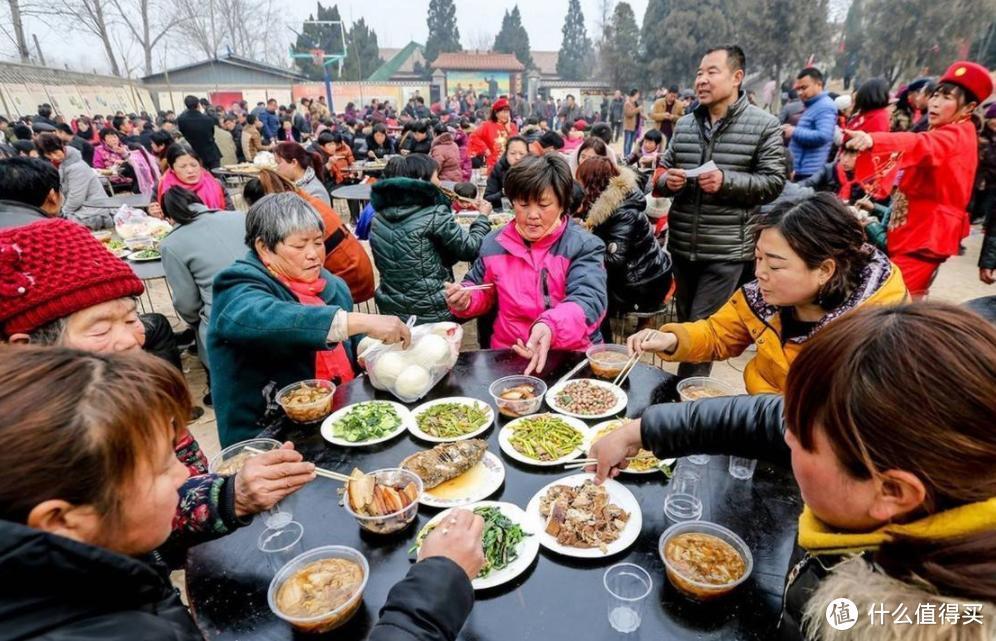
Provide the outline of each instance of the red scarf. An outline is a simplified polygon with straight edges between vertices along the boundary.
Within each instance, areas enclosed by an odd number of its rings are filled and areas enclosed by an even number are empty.
[[[334,349],[316,352],[315,363],[315,378],[332,381],[338,385],[353,380],[354,376],[353,370],[346,351],[341,343],[336,345]],[[293,280],[275,274],[278,279],[289,288],[302,305],[323,306],[327,303],[317,295],[326,287],[326,281],[320,278],[310,283]]]
[[[181,181],[171,168],[163,176],[160,182],[157,196],[161,205],[163,196],[171,187],[178,186],[196,193],[206,207],[217,210],[225,210],[225,192],[219,182],[212,176],[208,170],[203,169],[197,182],[192,184]]]

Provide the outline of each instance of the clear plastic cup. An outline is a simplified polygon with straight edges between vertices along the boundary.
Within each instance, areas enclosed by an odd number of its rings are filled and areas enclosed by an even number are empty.
[[[275,573],[290,561],[303,552],[302,542],[303,534],[303,526],[295,521],[290,521],[275,528],[267,527],[260,535],[257,540],[257,549],[264,555],[271,570]]]
[[[650,575],[640,566],[630,563],[619,563],[607,569],[603,577],[603,584],[607,592],[608,600],[608,619],[612,628],[621,633],[632,633],[639,629],[653,585]]]
[[[279,448],[282,444],[275,439],[263,438],[256,438],[236,443],[224,449],[212,458],[209,463],[209,472],[226,476],[238,474],[247,459],[255,455],[253,452],[247,451],[247,447],[264,452]],[[293,514],[285,507],[286,500],[278,503],[261,515],[268,528],[278,528],[285,525],[293,520]]]
[[[758,460],[731,456],[729,462],[729,472],[732,477],[741,480],[747,480],[752,479]]]
[[[686,466],[678,466],[670,482],[670,490],[665,499],[664,511],[666,516],[673,522],[695,521],[701,518],[703,510],[703,505],[700,497],[701,477],[694,471]]]

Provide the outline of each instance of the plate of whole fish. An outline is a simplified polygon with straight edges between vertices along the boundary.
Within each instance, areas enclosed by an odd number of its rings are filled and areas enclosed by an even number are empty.
[[[419,503],[430,507],[449,508],[467,505],[484,499],[496,492],[505,480],[505,469],[500,459],[487,450],[487,443],[479,438],[440,444],[433,448],[410,455],[402,461],[400,467],[417,475],[423,480],[424,490]]]

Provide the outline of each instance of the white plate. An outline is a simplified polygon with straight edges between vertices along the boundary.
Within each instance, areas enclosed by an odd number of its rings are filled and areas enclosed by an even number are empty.
[[[134,262],[146,262],[158,260],[161,260],[161,254],[154,257],[150,257],[140,258],[136,255],[141,252],[138,251],[130,253],[126,255],[127,260]]]
[[[475,590],[482,590],[498,586],[508,582],[522,574],[532,563],[538,554],[539,546],[539,535],[542,529],[540,521],[530,518],[520,507],[510,503],[491,501],[482,501],[464,507],[463,509],[472,510],[478,507],[496,507],[500,509],[501,513],[521,526],[524,531],[533,535],[524,538],[518,545],[518,557],[502,570],[494,571],[488,576],[484,578],[476,578],[472,580],[472,585]],[[438,514],[425,525],[422,530],[431,525],[437,525],[450,514],[450,509]]]
[[[587,425],[578,419],[563,415],[546,413],[548,414],[535,414],[519,418],[509,422],[499,431],[499,444],[503,452],[513,459],[526,464],[540,466],[556,466],[575,459],[584,452],[584,444],[589,432]],[[554,417],[563,421],[580,432],[582,436],[581,444],[567,455],[558,459],[550,461],[541,461],[530,458],[516,449],[510,442],[514,427],[524,421],[535,419],[542,416]]]
[[[481,467],[481,478],[471,487],[466,488],[464,495],[443,498],[432,494],[432,490],[425,489],[419,503],[426,506],[437,508],[449,508],[462,506],[480,501],[495,493],[501,486],[504,481],[506,473],[505,467],[498,456],[486,450],[484,457],[476,466],[456,479],[471,473],[477,466]],[[436,487],[441,486],[456,480],[454,479]]]
[[[625,414],[628,401],[627,393],[619,387],[607,382],[594,379],[569,379],[550,388],[545,397],[546,403],[557,412],[565,415],[588,420],[611,417],[620,414]],[[567,385],[580,381],[588,381],[600,387],[611,390],[616,396],[616,404],[610,410],[596,414],[586,415],[570,412],[565,409],[556,402],[556,397]]]
[[[429,401],[422,404],[411,411],[413,419],[408,429],[416,438],[435,443],[453,442],[472,438],[479,435],[491,427],[495,419],[494,412],[490,405],[477,399],[465,397],[450,397]],[[418,417],[421,413],[434,406],[448,403],[455,403],[463,405],[475,406],[487,412],[486,422],[474,431],[461,436],[445,438],[433,436],[421,430],[418,426]]]
[[[591,448],[594,443],[599,432],[603,429],[617,423],[621,424],[626,422],[631,419],[614,419],[601,422],[590,428],[590,431],[585,443],[585,453],[590,452]],[[634,470],[627,467],[621,471],[628,474],[640,475],[657,473],[662,471],[661,467],[652,468],[647,470],[641,471]],[[673,465],[676,460],[674,457],[660,461],[662,465],[669,466]]]
[[[594,474],[582,473],[562,478],[547,485],[534,495],[527,506],[526,511],[529,518],[540,521],[543,525],[538,536],[540,544],[553,552],[577,558],[604,558],[619,553],[631,546],[637,540],[642,528],[642,513],[638,502],[634,496],[626,487],[614,480],[606,480],[604,485],[609,495],[609,502],[618,506],[630,514],[630,518],[617,540],[606,546],[608,551],[604,554],[599,548],[578,548],[561,545],[555,538],[545,532],[545,520],[540,513],[540,500],[552,486],[565,485],[573,487],[581,485],[587,480],[594,478]]]
[[[388,441],[406,430],[412,422],[411,413],[407,408],[399,403],[391,401],[366,401],[345,406],[336,411],[324,420],[321,426],[321,434],[329,443],[345,447],[360,447],[372,445]],[[351,442],[333,435],[333,424],[340,420],[350,411],[360,405],[371,402],[386,403],[393,407],[401,420],[399,426],[385,436],[375,439],[357,442]]]

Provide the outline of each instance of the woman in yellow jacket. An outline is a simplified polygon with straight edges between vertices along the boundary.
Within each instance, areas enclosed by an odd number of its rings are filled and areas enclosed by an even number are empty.
[[[858,219],[833,195],[821,193],[798,202],[781,204],[759,218],[755,226],[756,280],[745,285],[714,315],[699,321],[665,325],[659,330],[645,329],[626,340],[629,352],[652,351],[668,362],[705,362],[723,360],[739,355],[753,343],[758,353],[743,370],[747,393],[783,393],[790,365],[812,336],[845,313],[862,305],[896,305],[909,300],[899,269],[882,252],[865,243],[865,233]]]

